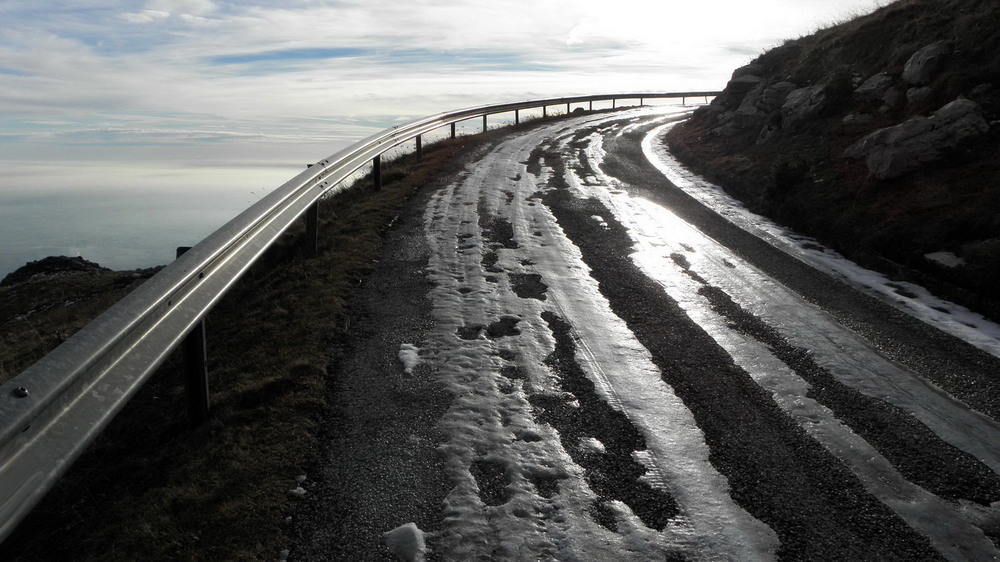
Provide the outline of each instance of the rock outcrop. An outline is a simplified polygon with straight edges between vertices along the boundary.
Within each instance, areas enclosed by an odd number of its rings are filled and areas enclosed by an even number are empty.
[[[902,77],[907,83],[917,86],[928,84],[938,74],[945,68],[951,49],[945,41],[940,41],[921,48],[909,58],[904,67]]]
[[[47,276],[70,273],[110,271],[106,268],[80,257],[52,256],[40,260],[30,262],[6,276],[0,282],[0,286],[7,286],[37,278]]]
[[[827,99],[825,85],[820,84],[797,89],[789,93],[781,108],[782,122],[782,128],[788,129],[796,127],[819,116],[825,105]]]
[[[1000,181],[1000,127],[1000,2],[981,0],[907,0],[894,2],[867,15],[775,46],[735,72],[725,92],[666,134],[667,142],[679,160],[724,188],[754,211],[829,244],[845,255],[895,277],[912,281],[1000,320]]]
[[[989,125],[982,116],[978,104],[968,99],[958,99],[942,107],[929,117],[917,116],[897,125],[880,129],[867,135],[847,149],[843,155],[850,158],[865,158],[869,171],[878,179],[894,178],[915,170],[926,164],[940,160],[945,154],[967,140],[981,135],[989,131]]]

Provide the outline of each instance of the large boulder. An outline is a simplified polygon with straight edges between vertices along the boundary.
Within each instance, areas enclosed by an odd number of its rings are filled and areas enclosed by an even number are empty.
[[[764,72],[764,68],[759,64],[751,63],[735,69],[731,75],[731,79],[735,79],[747,75],[759,76]]]
[[[943,40],[924,47],[915,52],[905,64],[902,77],[907,82],[913,85],[923,85],[928,83],[943,70],[946,65],[951,52],[949,45]]]
[[[898,125],[877,130],[851,145],[843,155],[850,158],[865,158],[869,170],[876,178],[885,179],[897,177],[917,169],[925,164],[939,160],[950,150],[969,139],[983,134],[989,130],[989,125],[981,115],[978,104],[968,99],[958,99],[942,107],[929,117],[914,117]]]
[[[783,81],[772,84],[763,90],[760,102],[762,105],[761,109],[768,112],[780,109],[790,93],[798,88],[796,84],[786,81]]]
[[[761,82],[744,96],[739,106],[735,111],[733,117],[733,123],[736,128],[741,129],[747,129],[758,128],[763,125],[766,118],[766,114],[761,108],[761,101],[765,87],[765,83]]]
[[[740,104],[746,95],[760,85],[763,81],[760,77],[750,74],[744,74],[730,80],[725,87],[725,91],[732,105],[736,105]]]
[[[782,128],[789,129],[820,116],[826,101],[825,89],[823,85],[815,85],[797,89],[789,93],[781,107]]]
[[[893,85],[893,78],[889,75],[883,72],[875,75],[864,81],[859,87],[855,89],[854,94],[860,99],[868,101],[881,101],[887,92]]]
[[[906,99],[909,104],[916,104],[921,103],[928,99],[932,93],[931,87],[923,86],[908,89],[906,93]]]

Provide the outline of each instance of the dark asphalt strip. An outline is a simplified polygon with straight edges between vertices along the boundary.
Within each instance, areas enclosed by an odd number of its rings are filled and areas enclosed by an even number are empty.
[[[824,308],[844,325],[867,339],[889,358],[903,364],[975,409],[1000,420],[1000,358],[995,357],[926,324],[883,302],[862,293],[803,263],[744,231],[671,184],[647,159],[640,145],[647,132],[659,123],[653,123],[646,127],[635,129],[621,136],[606,135],[603,147],[607,153],[602,170],[625,183],[629,191],[665,205],[678,216],[807,300]]]
[[[946,500],[968,500],[987,506],[1000,499],[1000,478],[977,459],[944,442],[912,415],[884,401],[867,396],[841,383],[816,363],[807,350],[793,346],[771,327],[739,306],[722,290],[707,285],[698,291],[710,302],[714,311],[728,320],[731,328],[764,344],[774,355],[810,384],[808,396],[831,410],[835,416],[877,449],[909,481]]]
[[[660,286],[643,275],[631,261],[632,242],[623,226],[610,218],[614,215],[596,200],[579,200],[563,189],[555,189],[542,196],[563,230],[577,246],[613,310],[650,352],[666,381],[693,414],[711,450],[710,461],[729,481],[732,497],[750,513],[774,529],[782,543],[778,556],[785,560],[940,559],[926,538],[916,533],[867,492],[841,462],[829,454],[777,408],[770,395],[761,389],[723,350],[666,295]],[[545,163],[555,170],[553,186],[558,188],[564,167],[559,153],[545,152]],[[590,216],[597,214],[608,218],[608,229],[594,229]]]
[[[623,501],[648,528],[663,530],[671,518],[679,513],[675,500],[668,494],[639,479],[648,471],[643,465],[634,458],[633,452],[646,450],[645,439],[624,414],[614,409],[600,397],[594,384],[576,361],[576,348],[569,324],[552,312],[544,312],[542,317],[552,331],[555,342],[555,350],[544,362],[558,378],[561,388],[576,398],[576,404],[571,404],[565,395],[528,395],[536,417],[557,429],[562,445],[577,464],[584,468],[586,478],[591,488],[600,498],[594,507],[595,520],[611,530],[617,530],[616,517],[606,502],[613,500]],[[581,440],[589,437],[597,438],[606,448],[601,452],[585,449]]]

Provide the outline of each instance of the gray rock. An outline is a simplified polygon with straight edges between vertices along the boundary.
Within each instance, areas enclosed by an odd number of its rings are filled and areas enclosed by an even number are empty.
[[[823,85],[815,85],[794,90],[788,94],[781,108],[782,120],[782,128],[788,129],[815,118],[822,111],[826,98]]]
[[[745,75],[751,75],[758,76],[764,72],[762,65],[752,63],[736,69],[731,75],[731,79],[735,79],[741,77]]]
[[[978,85],[970,91],[969,96],[972,99],[978,99],[988,95],[993,92],[993,85],[990,83],[984,83]]]
[[[873,115],[865,113],[850,113],[842,119],[842,124],[850,126],[862,126],[871,123],[874,119]]]
[[[755,129],[760,127],[766,118],[766,114],[761,108],[761,102],[765,89],[764,82],[760,82],[751,90],[745,95],[739,106],[734,113],[733,120],[733,125],[740,129]]]
[[[763,126],[760,131],[756,140],[756,145],[762,145],[773,139],[781,129],[780,122],[770,122]]]
[[[734,78],[727,83],[725,90],[732,101],[736,104],[740,104],[744,96],[756,87],[762,82],[761,78],[755,75],[747,74]]]
[[[712,129],[711,133],[716,136],[721,136],[728,137],[736,134],[740,131],[733,126],[732,122],[734,118],[734,111],[727,111],[718,116],[717,121],[718,126]]]
[[[907,102],[911,104],[922,102],[930,96],[932,88],[924,86],[925,87],[909,88],[906,93]]]
[[[798,88],[796,84],[787,81],[783,81],[770,85],[763,90],[760,102],[762,111],[770,112],[781,108],[790,93]]]
[[[905,64],[902,77],[907,82],[914,85],[921,85],[929,83],[932,79],[944,69],[951,51],[947,43],[940,41],[924,47],[913,54]]]
[[[882,100],[889,89],[893,84],[893,78],[884,72],[875,75],[864,81],[854,92],[857,97],[864,100]]]
[[[899,87],[890,87],[885,93],[882,100],[884,105],[880,109],[883,113],[897,109],[903,106],[905,101],[905,94]]]
[[[989,130],[989,126],[980,113],[978,104],[968,99],[958,99],[937,110],[931,117],[914,117],[898,125],[877,130],[861,139],[846,150],[843,156],[851,158],[865,158],[869,170],[876,178],[885,179],[897,177],[917,169],[925,164],[940,160],[948,150],[971,138],[981,135]]]

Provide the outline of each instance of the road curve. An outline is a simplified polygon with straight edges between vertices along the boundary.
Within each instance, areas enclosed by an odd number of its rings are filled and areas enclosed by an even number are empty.
[[[1000,428],[995,376],[1000,370],[998,358],[913,318],[744,229],[667,180],[657,148],[663,125],[684,116],[679,108],[641,108],[626,111],[583,115],[514,133],[471,159],[463,175],[427,189],[421,202],[389,235],[384,257],[354,305],[357,334],[338,363],[324,467],[302,484],[308,493],[294,526],[293,560],[381,559],[393,552],[436,560],[1000,560]]]

